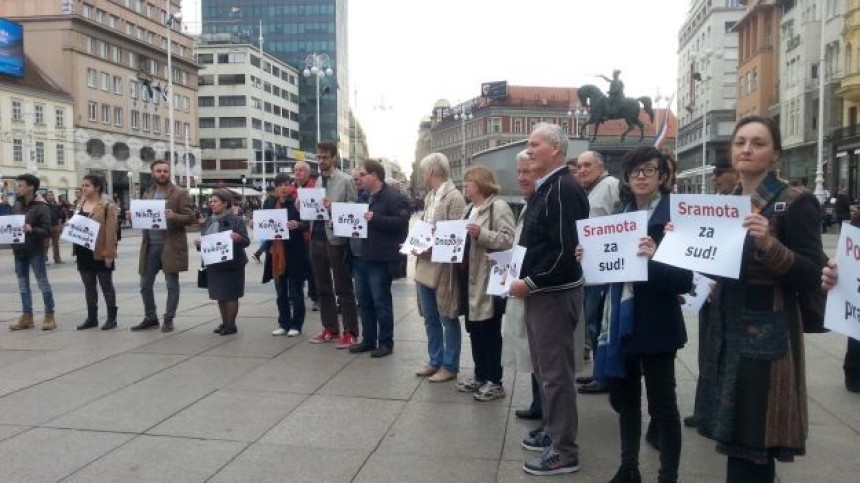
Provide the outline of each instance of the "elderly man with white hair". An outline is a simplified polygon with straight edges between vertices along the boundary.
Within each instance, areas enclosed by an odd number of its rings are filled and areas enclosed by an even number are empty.
[[[582,308],[583,286],[582,269],[575,256],[575,248],[578,243],[576,220],[588,218],[589,208],[586,194],[565,165],[568,143],[567,136],[558,125],[539,123],[529,136],[527,151],[532,163],[532,175],[535,179],[535,193],[530,197],[519,244],[527,248],[519,279],[511,284],[510,295],[524,299],[526,325],[534,368],[542,388],[544,431],[523,441],[524,449],[541,452],[539,457],[524,464],[523,469],[528,473],[541,476],[576,472],[579,468],[578,449],[576,442],[578,423],[574,382],[575,374],[574,336]]]

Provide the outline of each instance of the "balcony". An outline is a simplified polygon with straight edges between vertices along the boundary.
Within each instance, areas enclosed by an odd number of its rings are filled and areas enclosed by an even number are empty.
[[[841,86],[837,91],[837,95],[852,102],[860,102],[860,73],[852,73],[842,77]]]

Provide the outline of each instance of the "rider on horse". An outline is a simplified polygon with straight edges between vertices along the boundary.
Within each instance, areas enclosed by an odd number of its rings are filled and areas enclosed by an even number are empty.
[[[624,84],[619,78],[621,71],[616,69],[614,70],[612,79],[602,75],[598,75],[611,84],[608,91],[608,111],[612,114],[616,113],[621,103],[625,97],[624,92]]]

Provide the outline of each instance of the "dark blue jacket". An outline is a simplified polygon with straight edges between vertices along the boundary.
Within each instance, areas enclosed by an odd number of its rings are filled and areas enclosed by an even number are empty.
[[[634,282],[634,330],[633,335],[624,339],[622,346],[623,353],[631,355],[664,353],[679,350],[688,341],[678,296],[692,290],[692,271],[675,267],[651,260],[648,264],[648,282]],[[648,222],[648,235],[659,245],[663,238],[665,225],[669,220],[669,194],[664,194]]]
[[[369,262],[397,262],[400,258],[399,250],[407,235],[409,219],[408,201],[404,196],[384,183],[382,189],[375,195],[370,196],[368,211],[373,212],[373,217],[368,224],[368,238],[363,241],[361,252],[361,260]]]
[[[286,276],[290,279],[304,279],[310,271],[310,265],[308,244],[305,240],[303,234],[308,228],[307,222],[301,222],[299,212],[295,205],[295,200],[288,195],[284,203],[288,213],[288,220],[300,221],[298,229],[289,231],[289,240],[273,240],[265,243],[266,255],[264,266],[262,284],[272,280],[272,261],[270,251],[271,244],[278,243],[283,244],[286,252]],[[276,209],[277,198],[269,197],[264,202],[263,209]]]

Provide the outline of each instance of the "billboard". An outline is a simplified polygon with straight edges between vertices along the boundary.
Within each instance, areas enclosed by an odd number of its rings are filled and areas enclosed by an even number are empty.
[[[4,19],[0,18],[0,76],[4,75],[16,77],[23,77],[24,73],[24,55],[23,30],[21,25]]]
[[[495,82],[487,82],[482,84],[482,89],[481,96],[490,99],[503,99],[507,97],[507,81],[497,81]]]

